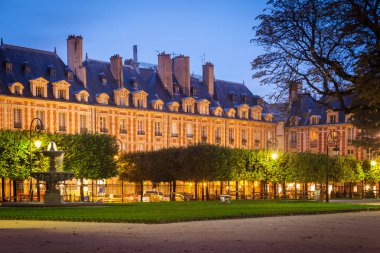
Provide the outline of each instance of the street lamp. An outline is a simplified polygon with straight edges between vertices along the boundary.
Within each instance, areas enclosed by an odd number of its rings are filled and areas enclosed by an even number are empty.
[[[332,140],[335,146],[334,146],[333,150],[333,154],[335,157],[339,155],[339,148],[337,144],[338,144],[341,139],[341,135],[338,131],[334,130],[331,130],[327,136],[326,139],[326,150],[327,158],[326,177],[326,199],[325,197],[326,203],[329,202],[329,166],[328,161],[329,161],[328,157],[329,153],[329,138],[331,137]]]
[[[375,160],[371,160],[371,166],[376,166],[377,162]]]
[[[121,193],[122,197],[121,195],[122,202],[124,202],[124,191],[123,180],[121,180]],[[115,139],[121,144],[119,145],[120,149],[120,156],[121,156],[123,152],[123,148],[122,141],[119,139]],[[119,156],[115,155],[115,160],[118,160],[119,158]]]
[[[271,149],[274,150],[274,151],[271,155],[271,157],[274,161],[275,160],[278,158],[278,154],[275,151],[277,149],[278,145],[278,140],[275,138],[269,138],[267,141],[266,146],[267,150]],[[267,183],[267,179],[265,178],[264,190],[265,198],[267,197],[268,190]],[[269,165],[269,157],[267,157],[267,168]]]
[[[39,118],[33,118],[30,124],[29,133],[29,140],[30,146],[29,144],[30,154],[30,165],[29,174],[31,175],[33,165],[32,156],[32,138],[33,124],[36,120],[36,123],[34,127],[34,131],[38,134],[43,128],[43,123],[41,119]],[[32,179],[30,175],[29,178],[29,199],[32,203],[33,199],[33,192]],[[34,143],[35,147],[37,148],[41,147],[41,143],[42,144],[40,140],[36,140]],[[37,188],[39,187],[37,184]]]

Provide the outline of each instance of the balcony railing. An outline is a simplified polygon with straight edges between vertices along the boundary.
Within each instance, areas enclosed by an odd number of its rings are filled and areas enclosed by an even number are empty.
[[[160,132],[156,131],[155,134],[155,136],[162,136],[162,132]]]
[[[186,134],[186,137],[189,138],[193,138],[193,134]]]
[[[145,131],[141,130],[138,130],[137,133],[137,135],[145,135]]]
[[[60,132],[66,132],[66,126],[59,126],[58,129]]]
[[[128,133],[127,129],[124,129],[122,128],[118,131],[122,134],[127,134]]]
[[[14,128],[21,129],[22,127],[22,123],[20,122],[14,122]]]
[[[178,133],[172,133],[171,136],[174,137],[178,137],[179,136]]]
[[[109,130],[106,128],[100,128],[100,132],[104,133],[108,133]]]

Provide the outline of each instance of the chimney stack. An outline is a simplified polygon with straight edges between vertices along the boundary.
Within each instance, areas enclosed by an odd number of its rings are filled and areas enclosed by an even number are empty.
[[[214,66],[212,63],[208,62],[206,62],[204,66],[203,64],[203,84],[207,86],[209,95],[212,97],[213,97],[214,93]]]
[[[185,96],[190,96],[190,68],[189,57],[187,56],[180,55],[174,58],[173,59],[173,70],[175,77],[182,89],[184,97]]]
[[[122,56],[121,58],[118,54],[114,54],[116,55],[111,56],[110,61],[110,68],[113,76],[115,80],[116,80],[119,87],[119,88],[123,86],[123,73]]]
[[[86,79],[86,70],[82,63],[83,63],[83,47],[82,43],[83,39],[82,36],[69,35],[67,39],[67,64],[71,69],[83,83],[85,87],[87,86]]]
[[[138,56],[137,45],[133,45],[133,61],[136,63],[138,63]]]
[[[170,54],[165,54],[167,53],[163,52],[159,54],[158,55],[158,74],[160,79],[164,86],[168,91],[171,97],[173,97],[173,89],[172,70],[172,63]]]

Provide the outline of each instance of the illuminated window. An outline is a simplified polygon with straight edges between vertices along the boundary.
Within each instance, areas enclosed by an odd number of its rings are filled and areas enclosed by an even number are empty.
[[[36,117],[40,119],[42,121],[43,127],[45,124],[45,112],[40,110],[37,110],[36,113]]]
[[[106,117],[100,117],[100,132],[104,133],[108,133],[107,122],[107,121]]]
[[[245,129],[242,129],[241,135],[242,139],[242,145],[245,146],[247,144],[246,131]]]
[[[36,87],[36,97],[43,97],[44,95],[44,88],[42,87]]]
[[[80,132],[82,133],[87,132],[87,120],[86,115],[80,115]]]
[[[66,113],[61,113],[63,112],[59,113],[59,131],[65,132],[66,130]]]
[[[61,100],[65,99],[65,92],[67,92],[63,89],[59,89],[58,92],[58,99],[63,99]]]
[[[154,122],[155,136],[162,136],[161,127],[161,122],[157,121]]]
[[[293,131],[291,132],[290,133],[290,144],[292,145],[296,145],[297,143],[297,133]]]
[[[138,120],[137,123],[137,134],[140,135],[145,135],[145,131],[144,122],[142,120]]]
[[[186,134],[188,138],[193,138],[193,125],[191,124],[187,124],[186,127]]]
[[[176,122],[172,122],[172,137],[178,137],[178,130],[177,123]]]
[[[234,129],[230,128],[228,129],[229,143],[232,144],[234,143]]]
[[[126,134],[127,132],[127,120],[125,119],[120,119],[120,130],[119,128],[120,133],[122,133]]]

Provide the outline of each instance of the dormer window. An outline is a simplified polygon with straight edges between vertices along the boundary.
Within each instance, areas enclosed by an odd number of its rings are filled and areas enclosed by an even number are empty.
[[[105,74],[102,72],[99,74],[99,78],[102,84],[105,85],[106,85],[107,81]]]
[[[182,101],[182,110],[186,113],[194,113],[195,111],[195,107],[194,109],[195,105],[194,106],[195,102],[195,99],[191,97],[186,97],[188,98],[183,98]]]
[[[319,124],[320,118],[320,116],[318,115],[313,115],[311,116],[310,117],[310,123],[311,125],[315,125]]]
[[[179,103],[175,101],[167,103],[167,106],[170,111],[174,112],[178,112],[179,108]]]
[[[47,87],[48,81],[45,79],[41,77],[39,78],[28,81],[30,82],[30,90],[34,97],[47,97]]]
[[[197,109],[199,114],[204,115],[208,115],[209,113],[209,106],[210,102],[206,99],[202,99],[202,100],[197,101]]]
[[[121,106],[129,106],[129,97],[130,91],[127,89],[123,87],[114,90],[114,97],[116,105]]]
[[[109,95],[105,93],[101,93],[97,95],[96,98],[97,102],[100,104],[104,104],[104,105],[108,104],[109,100]]]
[[[298,126],[300,118],[296,116],[292,116],[290,119],[290,126]]]
[[[328,110],[327,113],[327,123],[330,124],[334,124],[338,123],[339,119],[338,116],[339,116],[338,112],[335,112],[331,110]]]
[[[251,118],[254,120],[261,120],[262,118],[262,109],[263,109],[262,107],[258,105],[259,106],[255,106],[251,107]]]
[[[7,73],[11,73],[13,68],[13,64],[8,60],[6,60],[5,65],[5,69]]]
[[[49,67],[48,70],[49,76],[52,78],[56,77],[56,69],[53,67]]]
[[[236,106],[239,118],[246,119],[248,119],[248,114],[249,106],[246,104],[241,104],[243,105]]]
[[[19,96],[23,94],[23,91],[24,87],[21,83],[17,82],[13,83],[9,85],[8,86],[12,94],[17,95]]]
[[[212,111],[215,117],[216,116],[221,117],[222,115],[223,109],[219,106],[211,109],[213,110]]]
[[[155,100],[154,100],[151,102],[152,106],[155,110],[162,110],[163,108],[163,101],[161,99],[157,99]]]
[[[85,90],[81,90],[81,91],[75,93],[75,94],[77,101],[82,102],[88,102],[89,93]]]
[[[236,117],[236,113],[235,109],[231,108],[227,108],[225,109],[227,116],[227,117],[231,118],[235,118]]]
[[[71,84],[64,80],[60,80],[62,81],[52,83],[53,87],[53,93],[55,98],[57,99],[68,100],[69,98],[69,88],[71,85]]]
[[[24,62],[23,67],[24,73],[27,74],[31,74],[31,69],[32,71],[31,67],[28,62]]]
[[[73,73],[72,72],[68,72],[67,75],[67,79],[71,81],[73,80]]]
[[[273,118],[273,115],[270,113],[269,113],[265,116],[265,120],[268,122],[272,122]]]
[[[138,90],[140,91],[136,91],[132,92],[133,98],[132,96],[133,101],[133,105],[136,107],[141,108],[146,108],[147,106],[147,99],[148,93],[142,90]]]

